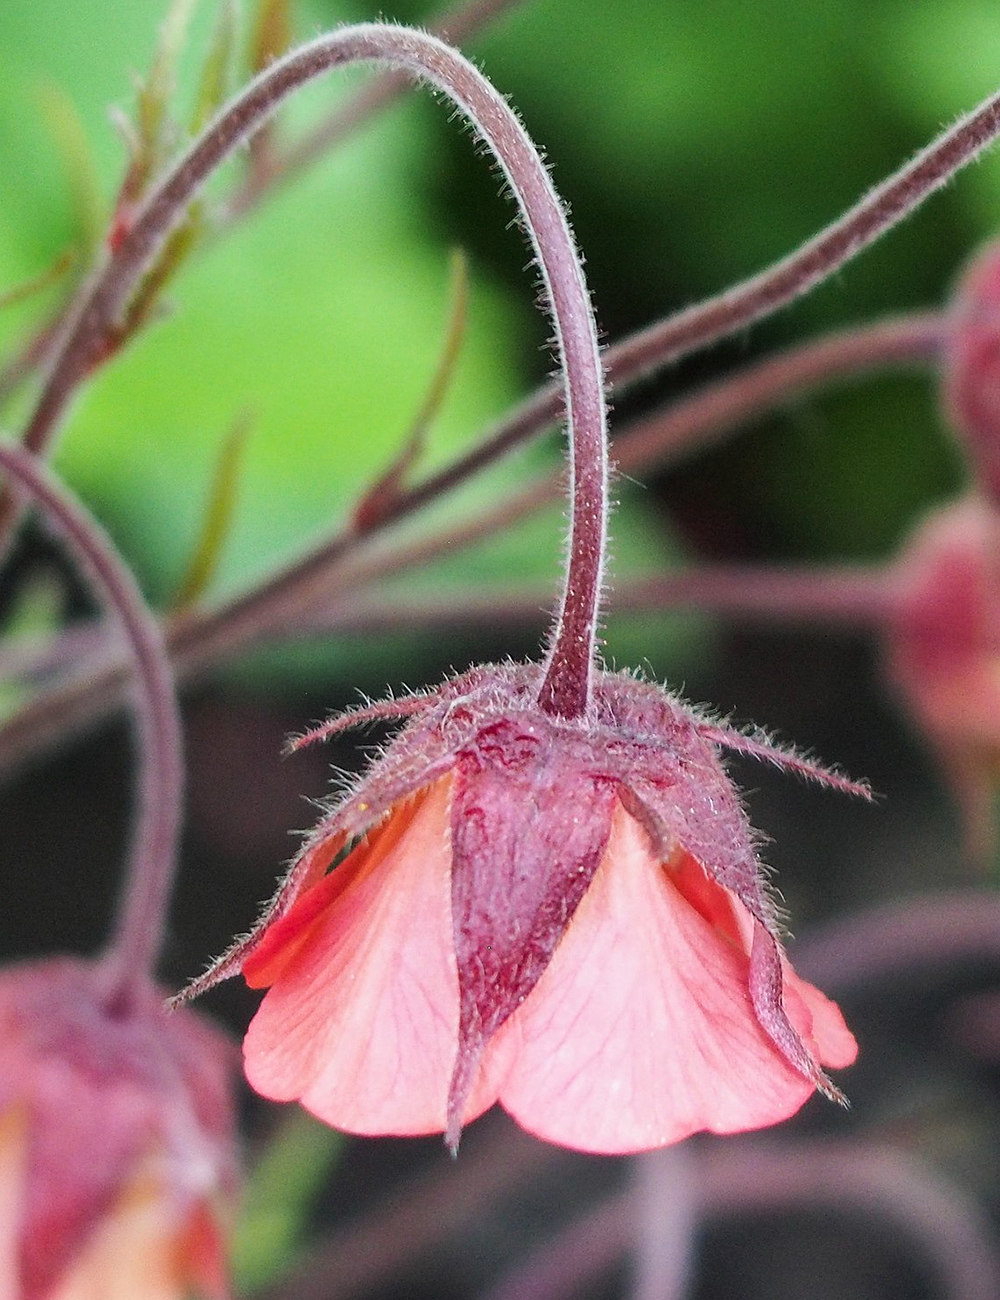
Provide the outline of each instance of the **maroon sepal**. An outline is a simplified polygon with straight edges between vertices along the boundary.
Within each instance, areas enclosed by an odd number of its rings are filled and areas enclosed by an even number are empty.
[[[587,742],[537,710],[512,712],[482,728],[457,754],[452,803],[452,907],[460,996],[459,1042],[448,1102],[448,1141],[457,1143],[464,1108],[482,1052],[490,1038],[532,990],[548,964],[600,862],[608,842],[616,785],[602,770]]]

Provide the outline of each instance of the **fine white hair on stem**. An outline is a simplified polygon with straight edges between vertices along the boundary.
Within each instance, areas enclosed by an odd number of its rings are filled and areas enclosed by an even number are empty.
[[[302,46],[271,64],[220,112],[148,196],[109,261],[98,273],[67,325],[63,341],[23,441],[38,453],[52,437],[78,382],[111,338],[131,295],[204,182],[243,142],[260,130],[290,93],[333,68],[360,61],[388,65],[430,83],[459,109],[492,152],[514,196],[536,260],[556,338],[570,442],[572,533],[565,586],[540,698],[542,708],[571,717],[584,714],[589,698],[606,529],[607,463],[604,386],[596,326],[581,263],[565,212],[543,161],[507,100],[457,51],[425,32],[389,24],[373,23],[341,28]]]

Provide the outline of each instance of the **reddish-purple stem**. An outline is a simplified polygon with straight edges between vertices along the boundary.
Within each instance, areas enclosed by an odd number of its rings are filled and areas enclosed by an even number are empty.
[[[360,538],[352,531],[340,532],[285,569],[220,608],[191,610],[167,628],[167,640],[176,674],[185,681],[245,648],[293,629],[312,626],[335,604],[350,627],[352,617],[369,618],[368,607],[354,598],[346,611],[339,594],[363,587],[381,577],[426,562],[510,524],[565,491],[561,473],[539,481],[490,512],[417,543],[407,543],[348,564],[356,548],[363,552],[377,532],[454,486],[481,467],[473,455],[438,477],[402,495],[369,538]],[[816,339],[764,360],[706,387],[628,430],[614,445],[619,468],[635,472],[664,454],[674,455],[747,420],[813,384],[851,378],[854,371],[931,360],[940,337],[941,317],[928,314],[875,323]],[[6,771],[60,739],[85,728],[121,698],[124,668],[119,660],[95,666],[88,676],[51,691],[29,704],[0,729],[0,771]],[[666,585],[656,600],[702,600],[721,612],[734,612],[726,590],[715,588],[715,580],[687,572],[652,580]],[[625,583],[616,590],[618,605],[644,607],[651,593]],[[532,598],[535,607],[524,615],[536,619],[551,598],[547,588]],[[823,598],[821,585],[812,593],[812,617],[828,617],[814,607]],[[790,612],[759,607],[759,617],[790,617]]]
[[[241,219],[296,175],[392,104],[410,84],[406,76],[397,72],[385,72],[365,86],[307,132],[302,139],[268,161],[268,167],[260,172],[252,171],[243,186],[229,203],[226,214],[228,221]],[[456,47],[471,37],[505,11],[518,5],[523,0],[474,0],[453,5],[427,24],[427,31]]]
[[[179,716],[172,675],[159,624],[145,603],[131,573],[103,531],[31,455],[19,447],[0,442],[0,465],[40,507],[43,514],[83,561],[105,602],[119,618],[133,663],[137,685],[136,702],[142,764],[132,846],[121,908],[107,959],[113,997],[125,996],[149,980],[159,953],[176,862],[183,783],[182,745]]]
[[[432,36],[399,27],[370,24],[341,29],[304,46],[269,66],[217,117],[146,200],[134,223],[78,308],[24,437],[25,445],[38,454],[48,444],[81,377],[99,359],[134,288],[204,181],[227,156],[266,122],[293,91],[332,68],[358,61],[383,61],[433,83],[460,108],[493,151],[518,202],[537,259],[554,325],[565,389],[564,399],[570,433],[572,521],[566,588],[539,700],[543,708],[570,717],[582,715],[588,703],[605,543],[607,483],[605,403],[595,323],[578,254],[562,206],[539,155],[507,102],[466,59]]]

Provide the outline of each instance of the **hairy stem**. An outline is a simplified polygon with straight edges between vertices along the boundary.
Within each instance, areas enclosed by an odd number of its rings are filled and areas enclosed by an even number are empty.
[[[45,516],[82,559],[105,603],[119,618],[135,671],[139,745],[143,761],[140,771],[138,805],[123,899],[107,959],[112,975],[112,996],[120,996],[145,983],[153,973],[165,926],[165,917],[176,864],[183,781],[181,729],[172,675],[159,625],[145,603],[132,575],[103,531],[30,454],[15,446],[0,442],[0,465],[41,508]]]
[[[359,91],[309,130],[301,140],[270,160],[267,170],[250,172],[245,183],[229,203],[226,214],[228,222],[235,222],[256,209],[260,203],[393,103],[411,83],[404,73],[385,72]],[[519,0],[464,0],[439,14],[427,27],[432,34],[456,46],[468,39],[505,11],[523,2]]]
[[[492,150],[516,198],[537,260],[553,321],[565,387],[564,398],[571,443],[571,542],[565,593],[542,689],[541,706],[570,717],[582,714],[588,701],[605,541],[607,482],[605,403],[595,324],[580,262],[563,208],[539,155],[507,102],[466,59],[432,36],[399,27],[365,23],[321,37],[273,63],[224,109],[147,198],[134,222],[78,309],[24,436],[25,445],[37,454],[49,443],[80,379],[106,348],[130,296],[204,181],[240,144],[260,129],[292,92],[330,69],[359,61],[385,61],[436,86],[459,107]]]
[[[892,618],[897,605],[897,585],[891,568],[783,566],[723,564],[698,565],[652,577],[619,582],[615,589],[615,612],[690,609],[773,625],[876,629]],[[327,607],[309,611],[298,624],[284,627],[283,633],[368,633],[414,629],[537,625],[551,593],[547,584],[532,583],[483,591],[481,587],[450,586],[434,594],[409,597],[395,589],[333,599]]]

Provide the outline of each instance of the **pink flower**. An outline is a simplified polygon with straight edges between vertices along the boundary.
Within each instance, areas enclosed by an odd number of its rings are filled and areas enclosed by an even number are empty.
[[[783,955],[745,814],[720,762],[717,745],[723,743],[847,784],[759,741],[715,726],[657,688],[624,675],[598,674],[589,718],[574,722],[546,713],[535,703],[541,668],[509,665],[473,669],[430,694],[374,707],[321,729],[317,736],[372,715],[416,714],[356,787],[313,832],[264,919],[192,991],[239,969],[253,987],[270,987],[243,1043],[247,1078],[265,1097],[298,1101],[333,1126],[368,1135],[445,1132],[454,1146],[464,1125],[499,1100],[524,1128],[546,1139],[595,1153],[657,1148],[701,1129],[726,1134],[771,1124],[792,1115],[816,1089],[840,1097],[820,1067],[850,1065],[857,1047],[836,1006],[794,974]]]
[[[52,959],[9,969],[0,976],[0,1027],[4,1048],[0,1061],[0,1296],[21,1300],[226,1300],[225,1241],[236,1176],[229,1090],[232,1048],[193,1012],[166,1013],[157,989],[125,1006],[108,1005],[103,967],[71,959]]]

